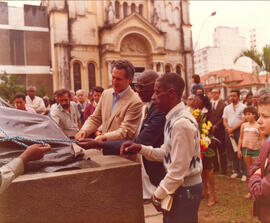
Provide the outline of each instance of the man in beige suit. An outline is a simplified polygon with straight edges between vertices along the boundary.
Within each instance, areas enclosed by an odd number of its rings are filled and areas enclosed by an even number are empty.
[[[102,125],[102,135],[96,137],[96,140],[103,141],[111,140],[132,139],[136,137],[138,129],[141,119],[142,112],[141,111],[142,107],[142,103],[140,99],[136,93],[129,86],[133,79],[134,73],[134,67],[129,61],[125,60],[118,60],[113,63],[112,76],[112,84],[113,88],[104,91],[96,108],[94,113],[86,120],[83,126],[79,132],[75,135],[75,139],[80,139],[84,138],[93,133],[97,130],[100,125]]]

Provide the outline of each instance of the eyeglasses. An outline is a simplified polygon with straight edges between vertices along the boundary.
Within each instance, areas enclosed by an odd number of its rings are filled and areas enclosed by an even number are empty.
[[[141,90],[147,86],[149,86],[155,83],[156,82],[148,82],[150,83],[142,84],[134,84],[134,86],[137,91]]]

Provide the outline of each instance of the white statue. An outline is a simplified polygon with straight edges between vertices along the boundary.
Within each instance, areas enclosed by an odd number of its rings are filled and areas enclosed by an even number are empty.
[[[159,22],[159,16],[156,8],[154,8],[154,11],[151,18],[151,22],[154,26],[158,26]]]
[[[111,1],[110,4],[106,7],[105,12],[106,10],[106,23],[109,24],[113,24],[114,22],[114,11],[113,6]]]

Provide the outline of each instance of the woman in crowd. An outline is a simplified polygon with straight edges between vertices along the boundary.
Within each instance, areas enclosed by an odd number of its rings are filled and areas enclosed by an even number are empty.
[[[213,165],[213,157],[210,157],[206,155],[203,155],[202,159],[203,165],[202,177],[203,187],[202,198],[210,196],[209,197],[208,202],[208,207],[212,206],[216,203],[215,186],[214,180]],[[207,123],[208,122],[211,109],[211,104],[209,98],[205,95],[197,95],[195,98],[195,108],[200,110],[200,116],[202,116],[198,119],[202,120],[205,116],[205,123]],[[209,186],[209,191],[208,188],[208,184]]]
[[[251,166],[258,156],[260,152],[261,145],[264,139],[263,135],[259,129],[259,125],[256,121],[258,118],[258,113],[256,108],[251,106],[244,108],[244,114],[247,121],[247,122],[243,123],[240,130],[240,135],[238,145],[238,158],[240,159],[243,157],[245,163],[247,168],[247,170],[249,170]],[[245,198],[251,198],[251,194],[249,193],[245,195]]]

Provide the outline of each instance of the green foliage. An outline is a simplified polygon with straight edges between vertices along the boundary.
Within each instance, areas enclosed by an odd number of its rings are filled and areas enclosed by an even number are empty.
[[[21,86],[17,84],[19,80],[19,76],[15,75],[12,75],[5,73],[1,74],[0,75],[1,82],[0,87],[0,96],[4,99],[9,101],[10,102],[12,101],[15,95],[15,94],[20,92],[24,93],[26,90],[25,86]]]
[[[213,157],[217,154],[215,152],[212,148],[208,148],[206,151],[202,151],[200,152],[204,155],[202,156],[209,157]]]
[[[44,96],[48,96],[47,90],[46,89],[42,83],[41,85],[37,87],[37,96],[41,97],[42,99]]]
[[[235,58],[234,63],[236,63],[239,58],[243,57],[247,57],[251,59],[252,61],[256,63],[257,67],[259,72],[265,72],[266,74],[266,89],[268,89],[268,82],[270,71],[270,45],[265,45],[267,46],[264,46],[261,53],[259,52],[255,49],[246,50],[241,52],[239,56]]]

